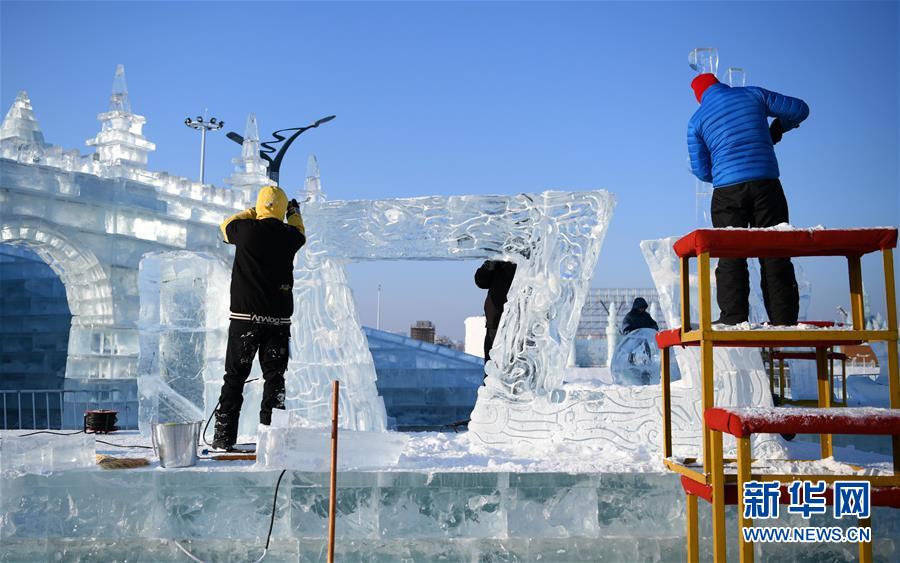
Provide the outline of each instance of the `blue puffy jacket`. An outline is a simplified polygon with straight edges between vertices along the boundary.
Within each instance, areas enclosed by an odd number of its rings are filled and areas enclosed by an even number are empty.
[[[804,101],[756,87],[731,87],[717,82],[711,85],[703,92],[701,105],[691,118],[688,127],[687,140],[693,174],[702,181],[713,183],[714,187],[722,187],[748,181],[764,179],[777,179],[779,175],[778,165],[770,135],[767,117],[779,117],[784,132],[797,127],[809,114],[809,107]]]

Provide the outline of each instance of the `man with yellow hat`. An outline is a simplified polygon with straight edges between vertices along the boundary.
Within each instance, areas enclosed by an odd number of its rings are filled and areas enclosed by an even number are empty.
[[[265,186],[260,190],[255,207],[229,217],[220,226],[225,242],[236,246],[231,283],[231,308],[224,380],[217,409],[213,448],[231,451],[237,439],[238,424],[243,398],[243,387],[250,373],[253,360],[258,355],[265,382],[260,410],[260,424],[271,424],[272,409],[284,408],[285,388],[284,373],[287,367],[291,317],[293,310],[293,257],[306,241],[303,223],[296,200],[288,202],[286,194],[277,186]]]

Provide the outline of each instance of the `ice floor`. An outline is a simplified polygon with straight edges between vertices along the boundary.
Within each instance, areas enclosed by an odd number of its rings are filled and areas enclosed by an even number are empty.
[[[518,454],[474,447],[467,434],[412,433],[398,465],[377,470],[340,472],[338,479],[337,560],[347,561],[684,561],[684,497],[676,476],[662,470],[658,461],[642,455],[567,446]],[[262,554],[278,470],[261,470],[248,461],[219,462],[202,458],[196,468],[162,469],[155,462],[145,468],[124,470],[80,469],[41,475],[4,472],[0,485],[0,561],[190,561],[175,545],[175,539],[204,561],[254,561]],[[328,498],[328,473],[288,471],[279,491],[271,548],[265,561],[324,561]],[[854,561],[855,545],[768,545],[759,552],[759,561],[809,560]],[[900,513],[878,509],[873,516],[876,560],[889,561],[900,551]],[[859,463],[886,462],[886,456],[850,447],[837,448],[836,458]],[[148,449],[123,449],[97,444],[97,454],[153,458]],[[116,444],[149,445],[137,433],[117,433],[99,438]],[[797,457],[818,453],[817,444],[794,440],[788,446]],[[711,545],[707,507],[701,509],[701,533],[705,550]],[[803,521],[781,518],[778,525],[803,525]],[[4,441],[19,432],[4,433]],[[834,525],[830,517],[820,525]]]

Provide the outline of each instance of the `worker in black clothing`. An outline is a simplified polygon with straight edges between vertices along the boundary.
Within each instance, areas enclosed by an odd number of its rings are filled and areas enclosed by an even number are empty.
[[[651,328],[658,331],[659,327],[657,323],[647,311],[649,305],[643,297],[637,297],[633,302],[631,310],[626,314],[623,324],[623,334],[627,334],[633,331],[643,328]]]
[[[231,312],[225,363],[225,374],[217,411],[213,448],[231,451],[236,441],[244,385],[250,373],[254,357],[258,354],[264,380],[263,394],[259,416],[260,424],[271,424],[272,409],[283,409],[285,397],[285,373],[289,357],[290,319],[293,312],[293,257],[306,241],[304,226],[297,202],[293,200],[289,203],[283,190],[275,186],[266,186],[260,190],[255,207],[231,216],[220,225],[225,242],[236,246],[231,283]]]
[[[515,263],[493,260],[487,260],[479,267],[474,276],[476,284],[479,288],[489,290],[483,306],[486,319],[486,331],[484,343],[484,360],[485,364],[490,358],[489,353],[494,341],[507,298],[517,267]]]

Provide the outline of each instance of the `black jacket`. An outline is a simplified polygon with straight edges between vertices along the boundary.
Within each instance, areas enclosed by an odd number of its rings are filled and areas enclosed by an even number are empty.
[[[295,253],[305,244],[305,235],[298,229],[276,218],[256,219],[235,219],[225,226],[227,241],[236,246],[231,283],[231,318],[271,324],[288,324],[293,311],[293,265]]]
[[[486,327],[496,329],[499,325],[500,320],[516,270],[516,264],[508,262],[487,260],[475,273],[475,283],[479,288],[489,290],[484,303],[484,309],[486,320]]]
[[[623,333],[628,333],[641,328],[651,328],[658,331],[659,328],[657,323],[647,311],[648,305],[645,299],[639,297],[634,300],[632,309],[626,314],[623,325]]]

